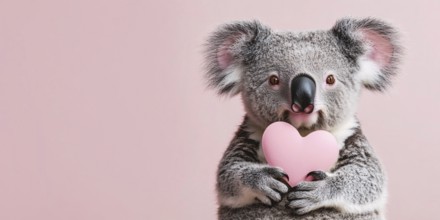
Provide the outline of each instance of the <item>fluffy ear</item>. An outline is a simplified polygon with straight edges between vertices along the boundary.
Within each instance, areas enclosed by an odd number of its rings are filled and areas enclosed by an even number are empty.
[[[251,22],[238,22],[224,25],[218,28],[209,38],[205,47],[207,76],[209,86],[216,89],[220,95],[237,95],[241,90],[240,86],[241,82],[243,68],[243,62],[251,53],[251,49],[258,41],[267,36],[270,32],[269,28],[264,27],[257,21]]]
[[[383,21],[371,18],[357,20],[355,19],[345,19],[339,20],[331,30],[331,31],[337,38],[342,51],[346,54],[346,56],[356,62],[360,66],[359,76],[364,86],[371,90],[384,91],[391,83],[391,79],[396,73],[397,67],[402,49],[399,45],[397,32],[394,28]]]

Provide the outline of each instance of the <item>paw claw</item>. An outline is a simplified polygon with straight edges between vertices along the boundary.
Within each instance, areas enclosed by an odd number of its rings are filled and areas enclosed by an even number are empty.
[[[282,173],[283,177],[287,179],[287,181],[289,181],[289,177],[287,173],[283,172]]]
[[[321,171],[313,171],[309,173],[308,172],[307,177],[311,176],[313,179],[313,181],[319,181],[327,178],[327,174],[325,172]]]

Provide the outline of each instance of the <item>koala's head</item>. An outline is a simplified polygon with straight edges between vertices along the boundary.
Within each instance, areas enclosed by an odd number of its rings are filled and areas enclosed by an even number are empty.
[[[206,51],[207,57],[207,76],[210,86],[217,89],[218,93],[224,95],[235,95],[241,93],[248,117],[257,124],[264,127],[273,122],[282,120],[290,123],[299,129],[331,129],[348,119],[354,117],[358,97],[362,87],[372,90],[382,91],[390,85],[390,81],[395,72],[399,56],[400,48],[397,42],[395,30],[387,24],[379,20],[369,18],[360,20],[350,19],[344,19],[337,22],[332,29],[324,31],[302,32],[275,32],[257,22],[239,22],[225,25],[221,27],[209,38]]]

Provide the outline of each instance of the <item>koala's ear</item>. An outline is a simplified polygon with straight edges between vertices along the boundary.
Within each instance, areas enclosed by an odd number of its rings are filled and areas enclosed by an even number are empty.
[[[357,74],[365,87],[371,90],[384,91],[391,83],[391,78],[395,75],[402,50],[398,41],[398,35],[395,29],[385,22],[371,18],[364,19],[343,19],[338,21],[331,31],[338,38],[338,43],[341,49],[346,56],[359,64],[360,70]]]
[[[238,22],[224,25],[218,28],[209,38],[205,46],[207,77],[209,86],[216,89],[220,95],[237,95],[241,90],[241,80],[243,73],[243,62],[246,58],[246,56],[251,56],[251,48],[260,40],[266,37],[270,32],[269,28],[264,27],[257,21],[251,22]]]

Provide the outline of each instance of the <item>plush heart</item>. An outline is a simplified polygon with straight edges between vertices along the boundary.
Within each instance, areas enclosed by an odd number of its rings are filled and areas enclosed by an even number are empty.
[[[293,187],[302,181],[309,180],[306,175],[312,171],[329,171],[336,162],[338,158],[339,149],[335,137],[329,132],[321,130],[315,131],[303,138],[296,129],[290,124],[283,122],[275,122],[267,127],[263,134],[262,141],[262,146],[265,157],[269,165],[280,167],[289,175],[289,184]]]

